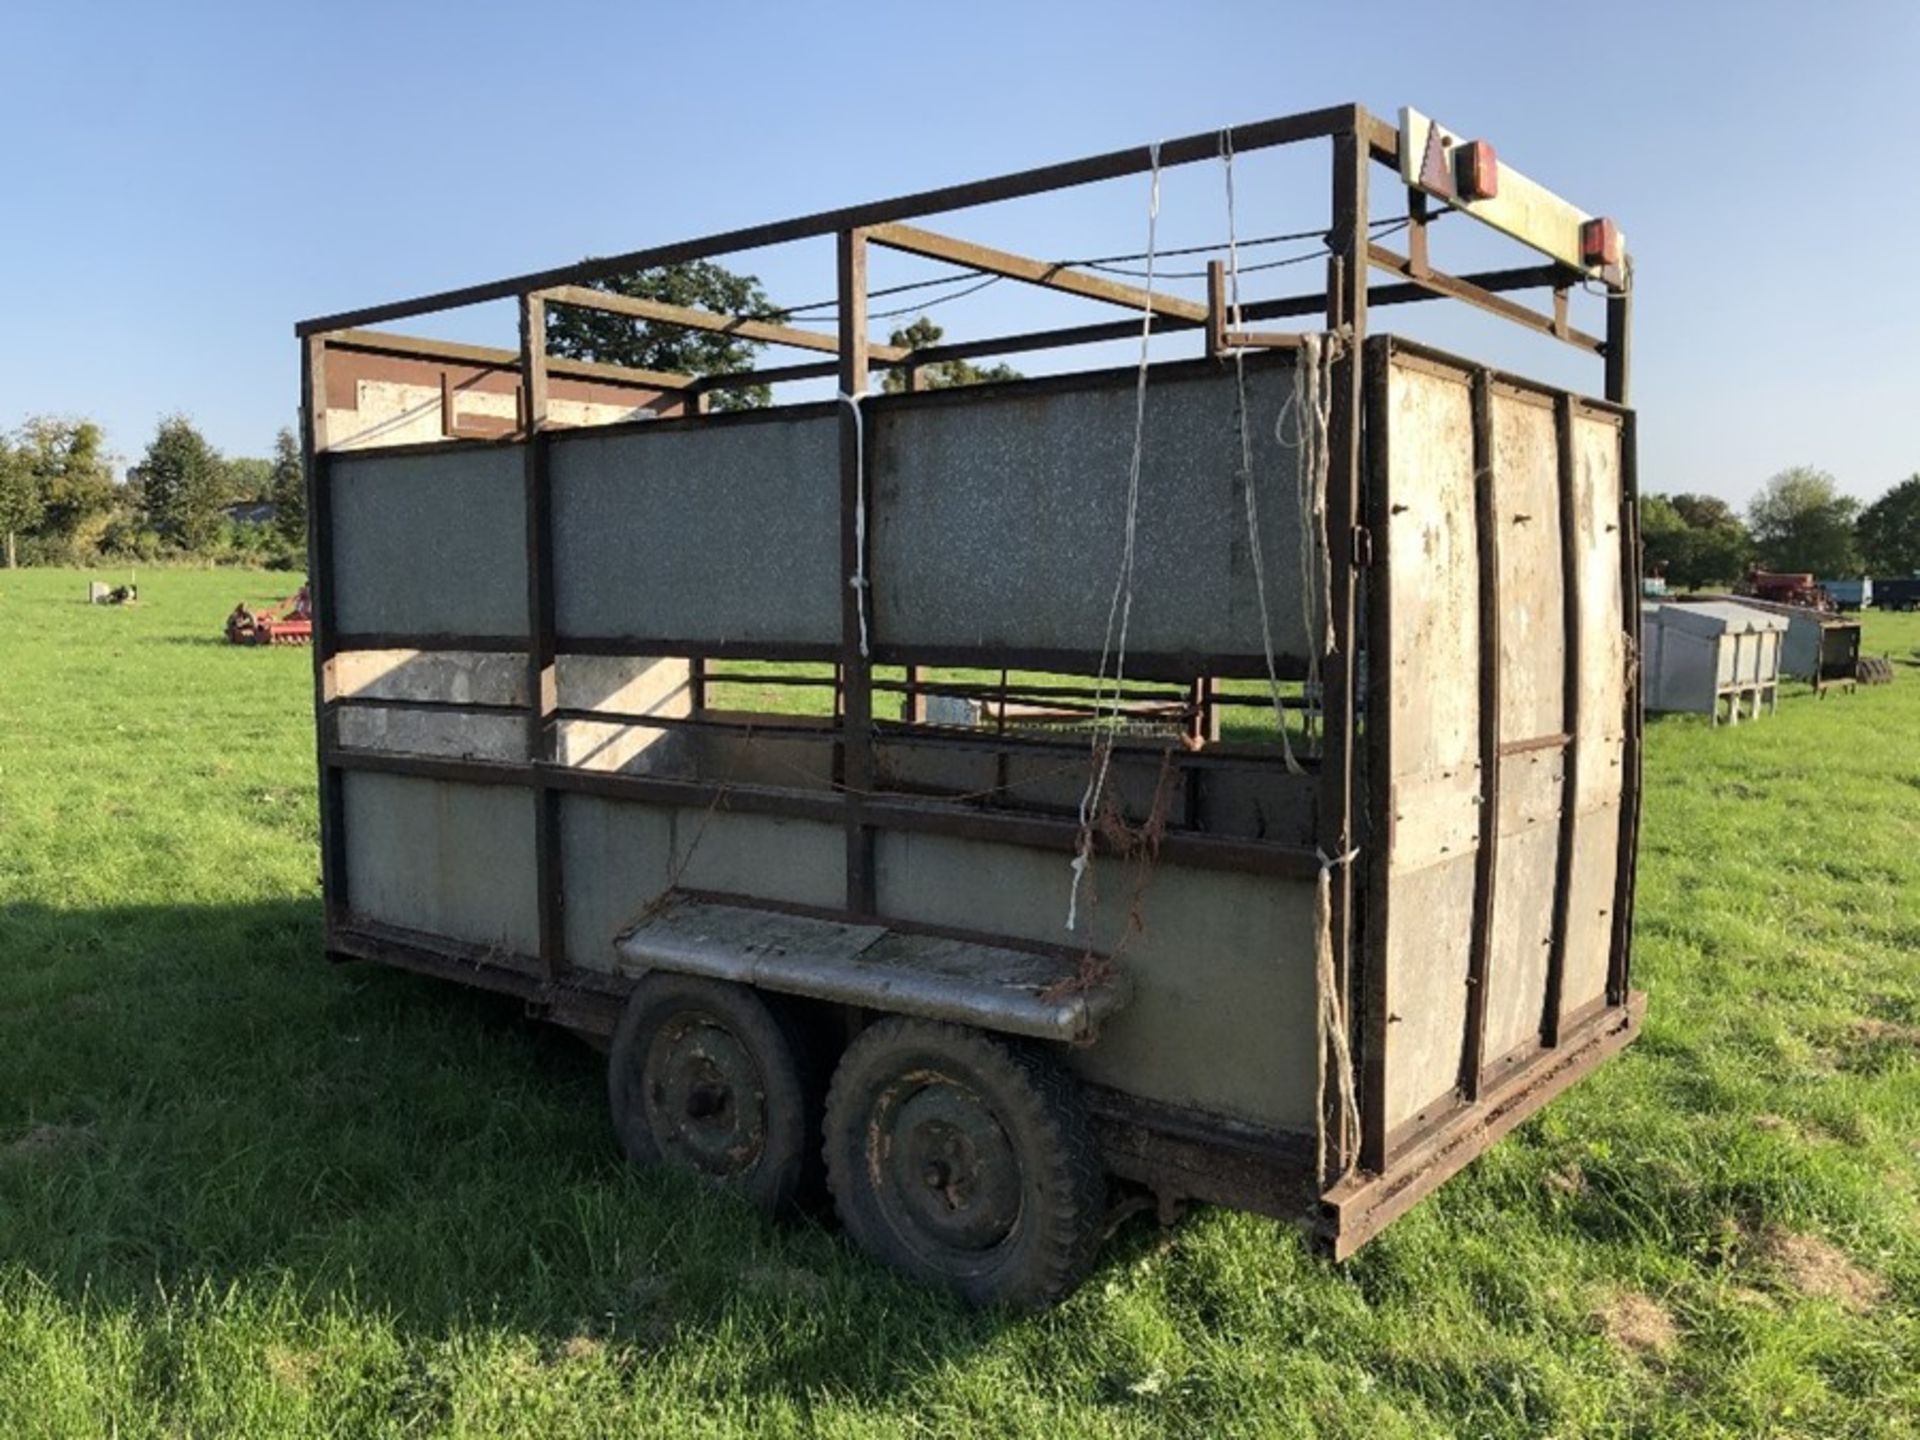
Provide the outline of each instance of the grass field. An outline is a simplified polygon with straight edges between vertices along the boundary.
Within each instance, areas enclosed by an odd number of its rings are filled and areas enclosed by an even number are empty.
[[[146,575],[137,609],[88,608],[77,572],[0,573],[0,1436],[750,1435],[1904,1436],[1920,1433],[1920,668],[1902,663],[1895,686],[1821,701],[1793,693],[1774,719],[1728,731],[1673,719],[1650,724],[1636,978],[1653,1006],[1643,1041],[1512,1136],[1342,1269],[1321,1262],[1289,1227],[1226,1212],[1123,1231],[1084,1290],[1055,1314],[1015,1320],[967,1313],[877,1271],[825,1228],[771,1229],[725,1200],[615,1162],[597,1057],[498,1002],[395,973],[321,962],[307,653],[228,649],[217,632],[234,600],[278,593],[286,577],[177,571]],[[1911,661],[1920,617],[1872,617],[1868,645]]]

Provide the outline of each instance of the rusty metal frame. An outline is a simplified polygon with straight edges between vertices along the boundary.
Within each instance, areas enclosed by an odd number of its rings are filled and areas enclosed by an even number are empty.
[[[871,845],[877,828],[937,831],[1063,851],[1077,844],[1077,827],[1056,818],[872,790],[876,744],[901,742],[901,730],[873,718],[874,665],[908,665],[910,704],[931,687],[914,683],[924,667],[956,665],[1092,673],[1093,654],[894,646],[870,628],[862,645],[860,510],[866,459],[855,405],[840,403],[842,629],[835,644],[797,645],[555,633],[548,475],[545,378],[562,375],[683,394],[688,415],[627,423],[657,425],[752,423],[752,415],[705,416],[710,391],[830,376],[845,395],[864,396],[871,367],[903,368],[911,394],[929,363],[1102,343],[1139,334],[1140,317],[905,350],[874,345],[866,333],[865,249],[883,243],[1140,310],[1151,333],[1206,330],[1214,356],[1234,345],[1294,345],[1288,333],[1226,333],[1219,301],[1199,306],[938,236],[905,221],[1216,158],[1227,133],[1236,154],[1307,141],[1330,142],[1332,219],[1324,290],[1243,304],[1242,322],[1316,316],[1335,337],[1328,517],[1330,643],[1321,659],[1327,742],[1304,783],[1314,795],[1312,844],[1280,845],[1174,831],[1162,845],[1168,861],[1329,881],[1334,956],[1361,1073],[1362,1131],[1350,1135],[1330,1108],[1331,1165],[1318,1177],[1294,1138],[1230,1136],[1209,1117],[1190,1123],[1119,1096],[1100,1115],[1116,1171],[1168,1177],[1177,1192],[1296,1215],[1323,1191],[1330,1240],[1341,1255],[1637,1029],[1640,998],[1628,989],[1633,849],[1637,839],[1640,738],[1637,682],[1630,689],[1615,931],[1605,1007],[1568,1021],[1556,1047],[1471,1067],[1460,1105],[1389,1141],[1379,1122],[1383,976],[1374,950],[1388,914],[1384,870],[1372,854],[1384,839],[1385,665],[1373,664],[1364,735],[1356,663],[1363,631],[1381,656],[1391,619],[1384,591],[1367,583],[1381,535],[1385,441],[1364,419],[1385,378],[1365,360],[1371,308],[1451,298],[1604,358],[1607,400],[1623,408],[1629,384],[1631,292],[1611,289],[1604,338],[1571,328],[1565,298],[1578,273],[1553,263],[1451,276],[1432,267],[1425,199],[1411,200],[1408,256],[1372,243],[1368,199],[1372,164],[1398,169],[1399,131],[1361,107],[1348,104],[749,228],[301,322],[304,450],[308,473],[310,572],[315,596],[315,704],[328,948],[520,994],[569,1024],[610,1027],[620,985],[565,964],[556,797],[571,792],[811,818],[845,828],[849,912],[872,913]],[[519,371],[527,459],[528,632],[522,636],[341,633],[336,622],[324,372],[330,345]],[[685,656],[698,669],[695,725],[707,724],[708,664],[730,658],[833,662],[839,722],[814,732],[836,745],[838,791],[820,792],[587,771],[555,764],[554,658],[564,651]],[[452,942],[392,932],[353,915],[346,874],[341,794],[348,769],[532,788],[540,825],[540,954],[528,958],[465,954]],[[838,334],[831,337],[737,317],[651,313],[640,317],[832,352],[817,362],[694,378],[547,357],[539,323],[545,302],[639,313],[584,286],[630,271],[826,235],[836,237]],[[335,743],[333,657],[344,647],[527,651],[530,761],[521,765],[344,750]],[[500,299],[518,303],[525,319],[519,353],[395,337],[361,327]],[[1231,702],[1212,682],[1263,674],[1258,656],[1129,655],[1132,677],[1198,687],[1206,708]],[[1623,410],[1623,565],[1631,567],[1633,416]],[[1475,963],[1483,975],[1491,881],[1480,882]],[[501,443],[457,437],[437,444],[357,450],[372,455]],[[1551,315],[1502,298],[1528,288],[1553,292]],[[1483,588],[1482,636],[1498,625]],[[1501,376],[1471,365],[1481,386]],[[942,738],[922,727],[908,742]],[[1370,285],[1374,268],[1397,278]]]

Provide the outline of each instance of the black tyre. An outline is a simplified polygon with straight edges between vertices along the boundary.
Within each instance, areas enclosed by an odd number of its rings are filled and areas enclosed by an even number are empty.
[[[1105,1217],[1105,1171],[1083,1103],[1072,1077],[1049,1056],[960,1026],[894,1018],[871,1025],[847,1048],[832,1079],[825,1118],[827,1181],[843,1223],[854,1240],[876,1258],[916,1278],[950,1287],[973,1304],[1039,1308],[1065,1297],[1086,1274],[1101,1240]]]
[[[734,1190],[772,1214],[788,1212],[802,1192],[818,1143],[816,1098],[803,1045],[760,996],[745,986],[655,971],[642,979],[631,994],[611,1042],[608,1070],[610,1107],[616,1132],[627,1157],[639,1166],[670,1165],[690,1170]]]

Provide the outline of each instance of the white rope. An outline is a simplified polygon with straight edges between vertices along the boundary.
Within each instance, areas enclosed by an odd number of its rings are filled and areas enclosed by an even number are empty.
[[[841,392],[838,398],[850,408],[854,422],[856,486],[855,523],[856,552],[854,573],[848,584],[855,590],[859,629],[861,658],[869,657],[868,616],[867,612],[869,584],[866,567],[867,545],[867,507],[864,458],[864,422],[860,396]]]
[[[1142,308],[1142,325],[1136,385],[1136,412],[1127,486],[1123,549],[1110,606],[1099,669],[1094,688],[1093,763],[1079,809],[1080,832],[1077,850],[1071,865],[1072,878],[1065,927],[1069,932],[1077,928],[1077,895],[1090,866],[1093,837],[1093,822],[1102,799],[1111,757],[1111,736],[1103,733],[1100,726],[1101,693],[1110,653],[1114,651],[1116,619],[1119,627],[1113,694],[1114,713],[1117,720],[1121,704],[1132,599],[1138,501],[1142,466],[1150,342],[1154,317],[1152,298],[1160,193],[1160,143],[1156,140],[1149,145],[1150,188],[1144,287],[1149,298]]]
[[[1350,864],[1360,854],[1356,847],[1335,858],[1318,851],[1319,867],[1316,885],[1316,986],[1318,997],[1318,1059],[1316,1097],[1317,1151],[1316,1178],[1327,1176],[1327,1079],[1332,1068],[1340,1114],[1347,1135],[1357,1135],[1360,1123],[1346,1009],[1335,968],[1332,942],[1331,873],[1336,868]],[[1345,1145],[1340,1158],[1342,1172],[1346,1167]]]
[[[1232,348],[1237,388],[1237,420],[1241,453],[1240,479],[1244,496],[1252,576],[1256,593],[1270,697],[1286,770],[1294,774],[1305,773],[1292,748],[1277,670],[1259,524],[1243,347]],[[1229,280],[1228,299],[1235,331],[1243,328],[1237,246],[1231,129],[1223,129],[1220,134],[1220,152],[1224,167],[1228,233],[1227,248]]]

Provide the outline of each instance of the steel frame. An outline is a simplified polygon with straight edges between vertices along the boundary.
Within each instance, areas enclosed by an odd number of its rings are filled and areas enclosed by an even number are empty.
[[[1257,1143],[1207,1119],[1171,1121],[1119,1096],[1102,1113],[1115,1170],[1176,1185],[1178,1192],[1280,1214],[1312,1212],[1339,1255],[1348,1253],[1389,1218],[1637,1031],[1642,1003],[1627,983],[1642,742],[1636,679],[1627,715],[1618,890],[1605,1006],[1565,1024],[1552,1006],[1536,1050],[1486,1063],[1483,1004],[1471,1004],[1457,1103],[1407,1134],[1387,1136],[1380,1106],[1384,1016],[1377,1002],[1387,898],[1383,875],[1368,868],[1368,839],[1386,832],[1386,786],[1364,782],[1386,762],[1384,704],[1362,735],[1356,728],[1356,653],[1387,635],[1386,597],[1365,594],[1380,527],[1365,443],[1368,388],[1384,381],[1362,361],[1372,307],[1452,298],[1604,359],[1604,400],[1623,417],[1623,597],[1637,614],[1637,530],[1629,385],[1631,292],[1609,286],[1603,338],[1567,324],[1567,292],[1586,277],[1556,262],[1454,276],[1431,266],[1426,198],[1399,181],[1399,131],[1360,106],[1339,106],[1091,157],[302,321],[302,440],[307,472],[322,853],[328,951],[377,959],[513,993],[576,1029],[610,1030],[622,989],[618,979],[571,966],[564,952],[556,815],[562,791],[802,816],[844,826],[848,913],[873,914],[872,838],[879,827],[931,830],[1067,851],[1077,827],[1055,818],[976,809],[925,796],[872,793],[877,738],[893,744],[912,731],[873,722],[874,665],[908,665],[910,703],[923,666],[968,665],[1090,673],[1094,655],[905,648],[876,633],[862,654],[856,511],[863,483],[853,407],[841,404],[842,632],[837,646],[728,645],[667,637],[577,638],[556,633],[552,576],[546,377],[559,374],[683,392],[690,415],[639,424],[753,424],[755,415],[700,415],[709,391],[830,376],[844,395],[864,395],[872,367],[904,367],[912,400],[925,364],[1100,343],[1152,331],[1204,330],[1210,358],[1235,345],[1294,345],[1295,335],[1226,332],[1222,284],[1200,306],[939,236],[903,223],[927,216],[1217,158],[1225,137],[1236,154],[1315,140],[1331,144],[1330,252],[1322,291],[1244,304],[1242,321],[1317,316],[1336,339],[1329,480],[1330,644],[1321,658],[1326,744],[1300,802],[1310,844],[1280,845],[1173,832],[1162,850],[1167,860],[1312,879],[1326,856],[1360,855],[1330,872],[1332,947],[1362,1081],[1361,1133],[1350,1134],[1330,1100],[1328,1172],[1315,1176],[1305,1148],[1285,1138]],[[529,619],[525,636],[342,634],[336,622],[325,368],[332,347],[518,368],[524,441]],[[838,723],[816,732],[835,746],[834,794],[585,771],[555,765],[555,655],[566,651],[689,656],[703,702],[709,661],[729,658],[830,660],[837,665]],[[343,851],[342,773],[354,769],[531,788],[536,798],[540,954],[501,957],[354,916]],[[345,648],[523,649],[528,655],[530,763],[515,765],[343,750],[334,740],[334,657]],[[871,344],[866,327],[866,251],[873,243],[936,256],[1135,309],[1136,317],[902,351]],[[838,334],[634,304],[583,287],[625,272],[831,234],[836,240]],[[548,358],[543,313],[549,303],[580,305],[832,352],[825,360],[696,378]],[[502,299],[520,307],[519,353],[412,340],[362,327]],[[1187,685],[1207,703],[1213,680],[1262,674],[1258,656],[1130,655],[1130,676]],[[1374,165],[1386,166],[1409,202],[1408,254],[1371,241],[1369,187]],[[1484,978],[1493,889],[1490,853],[1477,880],[1472,974]],[[1485,391],[1500,376],[1475,370],[1476,444],[1485,447]],[[1525,288],[1552,291],[1552,312],[1535,311],[1505,297]],[[1498,597],[1488,588],[1480,624],[1497,657]],[[1577,737],[1524,741],[1573,748]],[[1580,647],[1568,645],[1570,692]],[[1072,384],[1073,376],[1015,383]],[[1376,268],[1395,283],[1369,285]]]

